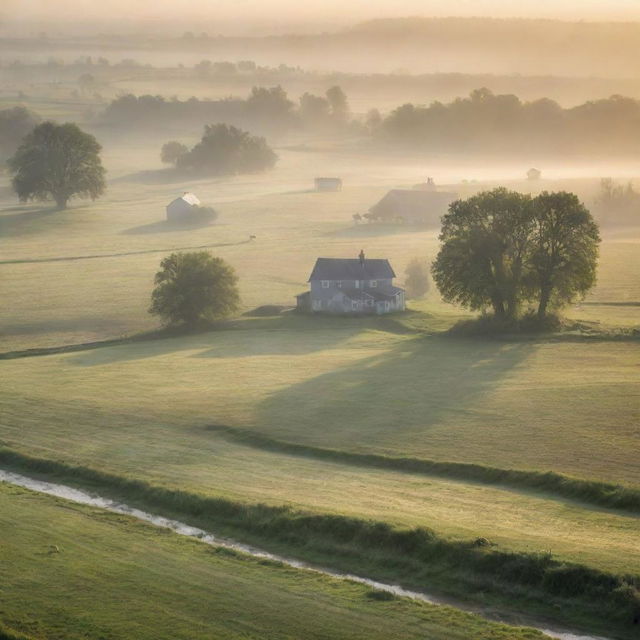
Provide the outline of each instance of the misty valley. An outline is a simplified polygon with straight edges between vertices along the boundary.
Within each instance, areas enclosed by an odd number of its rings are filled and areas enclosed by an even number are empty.
[[[640,635],[640,74],[636,56],[640,16],[613,7],[572,19],[543,3],[522,14],[498,0],[469,13],[465,3],[433,3],[433,13],[408,0],[344,7],[278,0],[240,5],[189,0],[180,8],[133,0],[127,25],[98,3],[8,3],[0,14],[0,640],[399,639],[460,640],[635,640]]]

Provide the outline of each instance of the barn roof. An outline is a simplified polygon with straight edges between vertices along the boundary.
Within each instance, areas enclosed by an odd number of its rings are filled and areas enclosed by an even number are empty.
[[[308,280],[349,280],[382,279],[394,278],[395,274],[388,260],[384,259],[350,259],[318,258],[311,274]]]
[[[188,192],[184,192],[183,195],[177,198],[170,203],[171,204],[181,201],[181,200],[192,206],[196,205],[200,205],[200,200],[192,193]]]

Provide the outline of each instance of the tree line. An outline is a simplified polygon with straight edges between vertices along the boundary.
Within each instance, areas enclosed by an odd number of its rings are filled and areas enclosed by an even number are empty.
[[[617,95],[604,99],[592,101],[567,109],[547,98],[526,102],[511,94],[496,95],[487,88],[473,90],[467,98],[458,98],[446,104],[435,100],[430,106],[406,104],[395,109],[375,127],[374,136],[378,141],[393,145],[428,151],[521,153],[532,152],[551,154],[586,152],[601,155],[636,153],[640,136],[640,101]]]
[[[331,87],[322,95],[304,93],[297,105],[280,85],[272,87],[254,86],[246,99],[231,97],[219,100],[200,99],[193,97],[186,100],[149,95],[136,96],[131,94],[121,95],[109,104],[99,118],[100,123],[121,127],[135,127],[151,128],[160,125],[172,125],[197,124],[201,126],[208,122],[223,122],[239,126],[252,125],[260,130],[267,130],[279,132],[306,126],[332,125],[341,126],[348,123],[350,113],[346,93],[338,86]]]

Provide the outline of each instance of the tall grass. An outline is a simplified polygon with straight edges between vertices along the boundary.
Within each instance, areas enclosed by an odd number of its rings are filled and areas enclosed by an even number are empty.
[[[620,576],[576,564],[561,562],[549,555],[497,551],[490,546],[442,539],[426,528],[398,529],[385,523],[343,516],[296,511],[291,508],[242,503],[151,485],[143,481],[110,474],[82,466],[33,457],[3,447],[0,451],[0,463],[12,469],[39,474],[91,488],[159,513],[169,514],[222,530],[239,538],[286,550],[301,557],[352,570],[356,559],[358,570],[410,584],[463,594],[481,591],[503,600],[524,599],[553,610],[552,605],[567,606],[585,620],[594,619],[621,630],[628,629],[640,612],[640,576]]]
[[[609,483],[579,479],[554,472],[530,471],[497,468],[484,465],[469,463],[444,462],[425,459],[358,453],[291,443],[270,438],[249,430],[210,424],[207,428],[234,442],[265,450],[297,456],[307,457],[356,466],[377,468],[436,476],[545,492],[566,498],[573,499],[600,506],[640,513],[640,490]]]
[[[31,637],[14,631],[0,622],[0,640],[34,640]]]

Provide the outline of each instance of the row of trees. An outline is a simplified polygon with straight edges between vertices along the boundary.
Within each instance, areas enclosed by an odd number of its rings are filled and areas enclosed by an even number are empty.
[[[346,94],[337,86],[332,87],[322,96],[306,93],[301,97],[298,107],[288,96],[287,92],[280,86],[270,87],[253,87],[247,99],[229,98],[218,100],[198,99],[194,97],[183,101],[176,98],[167,99],[162,96],[143,95],[138,97],[129,94],[118,97],[108,105],[101,117],[101,121],[115,126],[126,127],[134,126],[153,127],[160,125],[201,125],[207,122],[222,121],[241,126],[252,126],[261,130],[282,131],[307,125],[329,124],[343,125],[349,121],[349,108]]]
[[[588,102],[565,110],[557,103],[547,98],[523,103],[517,96],[509,94],[495,95],[488,88],[476,89],[466,98],[458,98],[447,104],[437,101],[427,106],[408,104],[398,107],[375,127],[375,137],[382,142],[435,151],[514,152],[531,151],[551,153],[572,152],[586,152],[605,154],[635,153],[640,132],[640,101],[622,96]]]
[[[589,212],[574,194],[565,192],[544,192],[534,197],[500,188],[451,203],[448,213],[444,216],[440,238],[442,245],[432,267],[433,278],[444,300],[474,310],[492,309],[497,318],[512,321],[519,317],[525,305],[536,304],[538,318],[544,319],[550,306],[561,306],[584,294],[595,284],[599,239],[598,227]]]

